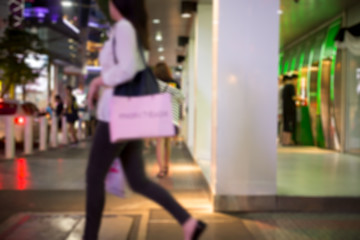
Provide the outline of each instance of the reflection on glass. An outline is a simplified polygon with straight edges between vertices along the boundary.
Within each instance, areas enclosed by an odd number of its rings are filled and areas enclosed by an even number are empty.
[[[313,64],[310,70],[311,70],[310,78],[309,95],[310,93],[309,100],[309,108],[311,120],[311,127],[315,143],[317,146],[316,142],[317,136],[316,128],[317,110],[317,100],[318,72],[319,63],[318,62]]]
[[[16,189],[19,190],[25,190],[28,186],[28,180],[29,174],[27,160],[22,158],[20,159],[16,159]]]
[[[350,53],[349,52],[348,56],[347,77],[347,89],[346,93],[347,99],[347,117],[348,115],[347,122],[347,136],[346,147],[349,152],[357,153],[360,154],[360,95],[357,89],[358,89],[360,78],[359,70],[360,66],[360,56],[356,56]]]

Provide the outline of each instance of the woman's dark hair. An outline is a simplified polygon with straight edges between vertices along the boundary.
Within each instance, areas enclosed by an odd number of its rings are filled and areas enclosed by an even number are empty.
[[[137,34],[137,36],[143,47],[148,50],[150,47],[149,41],[148,18],[148,14],[146,9],[145,2],[144,0],[111,0],[116,7],[123,17],[124,17],[131,22],[135,29]]]
[[[55,98],[55,100],[60,101],[62,101],[61,97],[59,96],[61,95],[56,95]]]
[[[168,66],[165,62],[160,62],[155,66],[154,73],[156,77],[157,78],[165,82],[169,82],[173,81],[171,74],[171,72]]]

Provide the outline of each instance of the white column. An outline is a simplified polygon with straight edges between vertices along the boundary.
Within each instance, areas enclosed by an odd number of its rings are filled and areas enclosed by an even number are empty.
[[[47,119],[46,117],[42,117],[39,119],[40,133],[40,141],[39,150],[42,151],[46,151],[47,149],[47,144],[48,128]]]
[[[53,93],[54,91],[54,97],[57,94],[59,94],[59,78],[58,80],[59,72],[59,66],[54,64],[53,67],[54,65],[54,88]]]
[[[15,134],[14,118],[12,117],[6,117],[5,120],[5,157],[6,159],[10,159],[15,157]]]
[[[279,0],[253,0],[249,1],[241,0],[214,0],[213,13],[213,63],[212,146],[212,188],[214,192],[214,210],[270,210],[275,208],[277,156],[276,151],[277,85],[277,70],[279,42],[279,17],[277,13],[279,6]]]
[[[56,148],[58,145],[58,119],[55,115],[54,113],[54,116],[52,118],[51,126],[50,139],[51,147]]]
[[[24,146],[25,154],[32,154],[33,152],[33,117],[26,117],[25,120],[25,129],[24,134],[25,132],[24,141]]]
[[[198,4],[196,24],[195,37],[196,58],[195,60],[196,64],[195,103],[196,108],[195,115],[195,158],[209,183],[210,183],[211,152],[211,121],[212,87],[212,70],[211,72],[212,64],[212,5],[210,4]]]
[[[189,40],[189,55],[186,57],[188,58],[186,62],[187,68],[186,66],[187,71],[185,75],[186,77],[187,84],[186,103],[187,111],[186,122],[187,120],[186,129],[187,127],[186,141],[189,149],[192,154],[194,155],[195,128],[195,92],[195,42],[194,38],[192,33],[192,35]]]
[[[84,138],[82,126],[82,120],[80,117],[79,120],[77,122],[78,127],[77,130],[77,136],[79,141],[83,139]]]

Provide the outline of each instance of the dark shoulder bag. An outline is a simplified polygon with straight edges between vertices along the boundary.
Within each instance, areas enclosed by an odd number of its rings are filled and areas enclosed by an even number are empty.
[[[146,64],[145,57],[140,43],[138,39],[138,50],[140,53],[143,62],[145,66],[145,69],[137,72],[134,78],[128,82],[119,85],[114,88],[114,96],[139,96],[155,94],[159,93],[159,87],[157,83],[156,79],[150,67]],[[116,53],[116,39],[114,36],[112,40],[113,53],[114,63],[117,64],[118,60]]]

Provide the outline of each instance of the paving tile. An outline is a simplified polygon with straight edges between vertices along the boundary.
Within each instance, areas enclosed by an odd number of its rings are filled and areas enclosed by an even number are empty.
[[[155,161],[155,151],[151,148],[146,154],[146,170],[149,177],[171,192],[179,202],[183,205],[196,217],[208,222],[208,228],[201,240],[236,240],[240,239],[251,240],[297,240],[317,239],[346,240],[360,239],[360,214],[351,214],[350,209],[359,204],[358,200],[339,201],[335,198],[324,201],[322,194],[358,194],[360,158],[311,148],[279,150],[279,180],[278,184],[280,193],[284,193],[285,197],[277,199],[277,203],[289,210],[318,210],[323,208],[348,210],[348,213],[280,213],[276,212],[244,214],[234,213],[219,213],[213,212],[207,184],[200,170],[184,149],[174,148],[169,178],[159,179],[155,177],[158,170]],[[6,161],[0,160],[0,221],[15,216],[0,224],[0,239],[33,240],[75,240],[81,238],[84,221],[83,217],[84,207],[84,172],[89,147],[86,143],[78,148],[54,150],[44,153],[38,153],[24,160]],[[135,193],[129,193],[126,199],[120,199],[107,194],[106,212],[102,227],[100,240],[116,239],[163,240],[182,240],[182,229],[173,218],[157,204]],[[304,199],[287,197],[286,194],[306,194],[310,195],[318,193],[320,201],[314,202],[310,196]],[[80,214],[68,214],[73,211]]]
[[[305,240],[309,239],[320,240],[326,239],[335,240],[351,240],[360,239],[360,214],[309,214],[287,213],[283,214],[275,213],[268,213],[266,214],[258,214],[238,215],[245,223],[247,227],[256,239],[296,239]]]
[[[85,220],[83,215],[73,214],[48,213],[48,214],[25,213],[12,217],[9,221],[2,224],[0,234],[0,239],[5,240],[81,240],[83,232]],[[115,239],[120,240],[127,240],[133,223],[133,218],[128,216],[124,216],[112,214],[112,215],[103,215],[102,225],[99,237],[102,240],[111,240]]]
[[[55,215],[51,215],[43,216],[28,214],[27,216],[23,216],[19,217],[18,221],[15,221],[15,224],[10,226],[2,231],[0,234],[0,239],[9,240],[24,240],[47,239],[62,240],[66,238],[69,233],[80,220],[81,218],[77,216]]]
[[[225,214],[211,213],[207,213],[192,211],[193,216],[206,222],[208,226],[201,239],[211,240],[222,239],[231,240],[246,239],[250,240],[255,239],[242,221],[238,218],[233,217]],[[150,215],[148,235],[148,240],[163,239],[179,240],[183,240],[183,237],[181,228],[178,224],[168,213],[163,210],[153,210]]]

